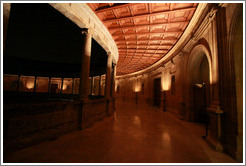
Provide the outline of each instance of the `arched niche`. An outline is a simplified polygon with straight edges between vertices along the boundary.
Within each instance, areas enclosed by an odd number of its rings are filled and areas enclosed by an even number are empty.
[[[205,55],[208,61],[210,78],[210,83],[211,85],[213,81],[212,64],[212,57],[211,52],[208,45],[205,39],[200,39],[199,42],[200,43],[202,42],[203,44],[199,44],[195,46],[189,55],[188,59],[186,63],[187,63],[187,67],[188,73],[192,68],[197,67],[194,65],[197,65],[202,60],[202,56]]]
[[[206,123],[206,109],[209,105],[210,101],[211,91],[210,85],[212,84],[212,61],[210,52],[208,48],[202,44],[196,45],[189,55],[186,64],[186,74],[185,72],[186,78],[186,88],[185,95],[187,107],[188,107],[187,112],[187,120],[194,121],[202,123]]]

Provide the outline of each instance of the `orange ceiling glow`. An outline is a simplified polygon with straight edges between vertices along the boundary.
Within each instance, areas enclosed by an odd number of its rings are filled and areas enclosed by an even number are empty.
[[[198,3],[88,3],[89,7],[93,10],[106,27],[113,37],[117,45],[119,53],[119,58],[117,66],[117,75],[123,75],[132,73],[146,68],[157,62],[166,55],[179,39],[188,25],[197,7]]]

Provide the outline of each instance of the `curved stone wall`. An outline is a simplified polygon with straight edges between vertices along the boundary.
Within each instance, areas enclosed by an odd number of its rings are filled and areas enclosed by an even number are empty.
[[[93,31],[93,37],[107,52],[111,52],[113,56],[113,63],[117,63],[119,55],[118,54],[118,50],[113,38],[106,28],[100,20],[90,8],[87,4],[83,3],[50,3],[51,7],[52,6],[63,14],[71,20],[80,27],[83,28],[87,28],[92,31]]]
[[[209,76],[209,84],[205,85],[209,87],[209,92],[205,92],[209,98],[209,103],[206,107],[210,120],[209,127],[209,133],[208,142],[217,149],[226,152],[241,161],[242,153],[241,149],[242,145],[242,103],[240,103],[242,98],[241,94],[235,91],[243,87],[242,82],[238,79],[241,75],[238,69],[242,70],[241,64],[238,64],[238,58],[243,54],[237,49],[237,54],[230,52],[228,46],[235,47],[239,47],[239,43],[232,46],[232,41],[229,34],[232,30],[233,19],[232,15],[236,14],[240,4],[206,4],[203,9],[195,25],[189,30],[189,34],[179,46],[176,50],[171,50],[171,55],[164,60],[140,72],[134,73],[127,75],[116,77],[116,88],[120,89],[116,96],[119,99],[131,101],[135,101],[137,95],[138,102],[145,102],[154,106],[155,95],[154,88],[156,79],[161,78],[161,90],[162,92],[160,109],[171,112],[180,118],[190,121],[196,121],[194,109],[194,82],[190,81],[192,76],[199,68],[199,64],[193,65],[196,63],[200,63],[205,56],[208,62]],[[235,65],[232,58],[237,58]],[[227,29],[223,26],[227,24]],[[240,61],[243,61],[242,56]],[[236,67],[234,70],[234,64]]]

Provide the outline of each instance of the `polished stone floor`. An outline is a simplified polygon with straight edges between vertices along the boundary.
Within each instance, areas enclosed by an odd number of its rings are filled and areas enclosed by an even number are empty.
[[[205,132],[203,125],[188,122],[180,120],[175,116],[168,112],[162,112],[156,108],[141,104],[117,102],[117,110],[113,116],[105,118],[101,121],[97,122],[91,127],[87,129],[70,133],[60,137],[56,140],[45,142],[19,151],[11,154],[6,157],[4,162],[16,163],[103,163],[204,163],[213,162],[217,163],[226,162],[236,162],[226,154],[213,150],[202,138]]]

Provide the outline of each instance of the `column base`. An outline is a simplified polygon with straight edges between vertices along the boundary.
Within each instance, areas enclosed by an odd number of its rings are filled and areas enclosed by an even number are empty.
[[[237,147],[236,156],[236,160],[239,162],[243,162],[243,155],[244,157],[243,152],[243,131],[239,131],[238,133],[237,140]]]
[[[80,98],[81,107],[79,111],[79,130],[82,130],[86,128],[85,121],[85,113],[84,108],[89,99],[84,98]]]
[[[117,98],[113,97],[113,109],[115,112],[116,108],[116,99]]]
[[[107,116],[110,116],[114,113],[115,109],[114,110],[115,104],[115,100],[112,98],[108,98],[106,99],[107,107]]]
[[[223,110],[221,110],[219,103],[220,102],[213,101],[215,102],[211,102],[210,106],[207,109],[209,121],[209,130],[208,137],[206,137],[207,142],[212,146],[215,150],[223,152],[224,148],[220,141],[221,137],[221,131],[222,133],[221,124],[221,114],[223,114]]]
[[[108,116],[108,107],[107,100],[103,99],[99,99],[97,100],[85,100],[81,101],[81,108],[79,111],[79,118],[80,116],[79,123],[79,129],[81,130],[87,128],[88,128],[93,125],[93,123],[97,122],[98,121],[103,119]]]
[[[165,91],[161,91],[161,101],[160,110],[164,112],[167,111],[166,104],[166,92]]]
[[[223,151],[223,147],[221,143],[217,140],[211,137],[212,136],[206,136],[208,137],[204,137],[204,138],[209,145],[214,149],[217,151],[222,152]]]
[[[178,111],[179,109],[178,117],[179,119],[184,120],[185,120],[186,110],[185,108],[186,104],[186,103],[182,100],[179,101],[179,106]]]

